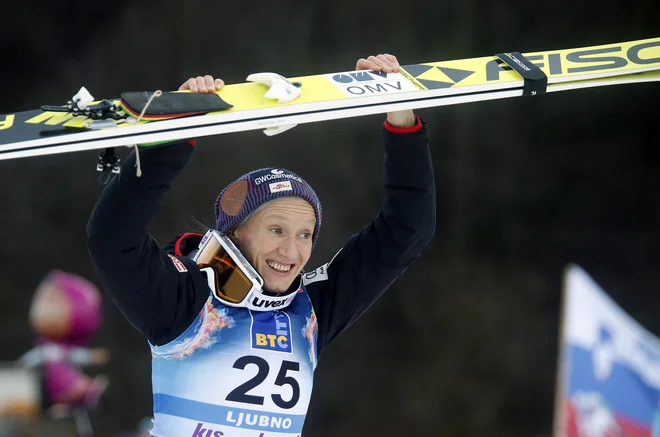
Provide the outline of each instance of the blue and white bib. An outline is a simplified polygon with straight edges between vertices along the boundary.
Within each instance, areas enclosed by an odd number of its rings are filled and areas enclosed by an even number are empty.
[[[313,374],[317,361],[317,320],[305,288],[301,287],[292,303],[284,310],[259,312],[226,306],[211,294],[204,307],[190,327],[176,339],[163,346],[150,345],[152,352],[152,379],[154,398],[154,426],[150,434],[160,437],[296,437],[301,435],[312,392]]]

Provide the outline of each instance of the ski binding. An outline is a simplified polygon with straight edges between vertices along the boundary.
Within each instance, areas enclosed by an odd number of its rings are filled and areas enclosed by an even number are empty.
[[[90,105],[94,99],[85,87],[81,87],[80,91],[68,101],[66,105],[55,106],[51,105],[42,105],[41,110],[49,112],[64,112],[73,114],[75,116],[83,116],[91,118],[94,120],[104,120],[108,119],[119,120],[127,119],[127,114],[115,105],[112,101],[105,99],[94,105]]]

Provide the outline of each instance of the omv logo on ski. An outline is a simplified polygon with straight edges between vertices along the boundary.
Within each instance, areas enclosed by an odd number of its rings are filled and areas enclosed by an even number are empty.
[[[251,341],[253,349],[260,349],[288,353],[292,353],[291,326],[290,318],[286,313],[271,311],[259,311],[255,312],[251,311],[252,322],[251,331]]]
[[[386,94],[412,91],[417,89],[398,73],[388,73],[372,71],[353,71],[324,76],[329,80],[348,97],[360,97],[372,95]]]

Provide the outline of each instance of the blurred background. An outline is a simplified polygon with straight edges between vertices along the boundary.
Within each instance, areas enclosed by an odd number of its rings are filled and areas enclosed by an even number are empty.
[[[653,83],[598,88],[416,111],[429,123],[437,187],[437,233],[423,255],[369,312],[325,350],[316,372],[315,389],[304,431],[308,436],[436,436],[547,437],[552,430],[562,270],[569,261],[583,266],[624,309],[655,334],[660,334],[660,270],[660,126],[659,117],[660,85]],[[402,64],[485,56],[505,51],[526,52],[597,45],[660,36],[660,6],[657,0],[555,1],[551,2],[463,0],[396,3],[370,0],[221,2],[204,0],[177,1],[159,0],[98,2],[25,0],[2,5],[0,33],[0,113],[34,109],[43,104],[62,104],[84,85],[97,99],[135,90],[174,90],[188,77],[208,73],[234,84],[253,72],[274,71],[289,77],[354,69],[357,58],[385,52],[395,54]],[[288,167],[310,181],[323,202],[324,224],[309,267],[326,263],[350,235],[359,231],[377,212],[382,192],[382,115],[303,125],[270,139],[259,131],[200,138],[193,160],[178,178],[152,225],[152,234],[163,244],[192,226],[192,217],[211,225],[217,192],[243,172],[264,166]],[[0,225],[3,247],[0,263],[0,362],[13,362],[33,346],[35,336],[27,320],[32,296],[41,279],[54,267],[80,275],[98,284],[85,248],[85,223],[102,190],[95,169],[98,151],[0,161]],[[97,436],[110,437],[137,430],[139,421],[152,413],[150,353],[146,342],[104,294],[104,324],[90,345],[109,349],[111,361],[87,372],[107,374],[110,382],[100,411],[90,417]],[[73,435],[66,422],[54,421],[33,435]]]

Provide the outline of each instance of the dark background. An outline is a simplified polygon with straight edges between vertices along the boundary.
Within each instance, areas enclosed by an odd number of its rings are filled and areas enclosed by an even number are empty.
[[[607,87],[420,110],[430,128],[437,186],[438,219],[436,236],[423,255],[364,317],[325,350],[316,373],[315,389],[305,429],[309,436],[550,436],[552,423],[562,269],[569,261],[582,265],[630,314],[656,334],[660,333],[658,316],[660,187],[658,83]],[[363,0],[253,2],[183,1],[41,2],[26,0],[3,4],[0,14],[0,113],[34,109],[43,104],[61,104],[84,85],[95,97],[111,97],[128,90],[176,89],[189,76],[209,73],[230,83],[243,82],[249,73],[268,70],[292,76],[350,70],[358,58],[384,52],[396,54],[402,64],[483,56],[506,51],[534,51],[580,47],[654,37],[660,35],[660,12],[657,0],[507,1],[470,0],[402,2]],[[327,262],[345,240],[369,221],[377,211],[381,194],[381,115],[299,126],[271,139],[258,131],[202,138],[194,158],[176,182],[154,222],[151,232],[162,244],[191,225],[191,217],[213,224],[213,203],[219,190],[244,172],[264,166],[288,167],[307,179],[319,194],[324,208],[324,225],[309,267]],[[13,360],[29,348],[33,337],[26,323],[33,289],[50,268],[57,267],[96,280],[85,249],[85,222],[101,191],[95,170],[97,151],[0,162],[0,329],[0,361]],[[111,379],[104,411],[92,419],[99,436],[106,437],[134,428],[139,419],[151,413],[150,354],[146,343],[106,298],[105,325],[93,344],[109,347],[113,361],[102,369]]]

